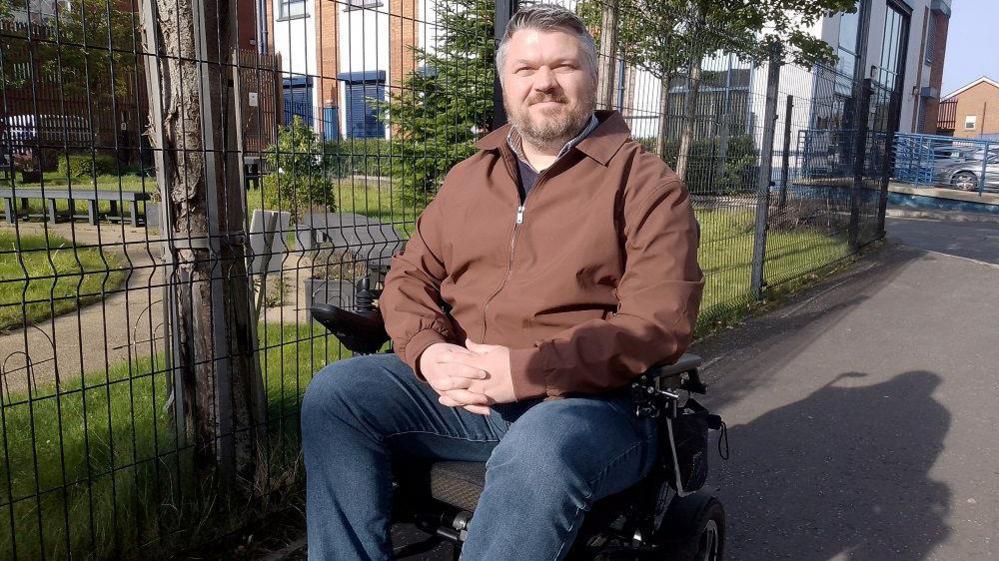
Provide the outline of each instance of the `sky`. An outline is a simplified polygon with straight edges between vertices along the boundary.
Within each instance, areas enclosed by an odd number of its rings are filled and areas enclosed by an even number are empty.
[[[946,49],[942,88],[942,95],[951,92],[984,75],[999,82],[999,0],[953,0]]]

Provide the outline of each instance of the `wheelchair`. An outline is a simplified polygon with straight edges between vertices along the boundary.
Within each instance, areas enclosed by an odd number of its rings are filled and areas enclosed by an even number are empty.
[[[689,397],[691,393],[703,394],[707,390],[697,374],[702,358],[688,353],[672,364],[653,366],[631,384],[636,415],[656,417],[662,442],[660,457],[647,477],[627,490],[601,499],[593,504],[566,559],[572,561],[719,561],[723,559],[726,530],[725,512],[720,501],[702,488],[707,474],[707,430],[724,429],[724,424]],[[485,462],[455,461],[414,462],[407,458],[404,468],[395,467],[393,523],[411,523],[428,535],[423,541],[395,548],[395,559],[404,559],[429,551],[444,541],[453,543],[453,559],[457,561],[485,481]],[[381,291],[372,289],[369,277],[356,282],[353,311],[326,304],[314,304],[310,310],[313,318],[330,330],[346,348],[358,354],[376,354],[388,340],[380,312],[374,304]],[[684,417],[700,419],[694,431],[681,431]]]

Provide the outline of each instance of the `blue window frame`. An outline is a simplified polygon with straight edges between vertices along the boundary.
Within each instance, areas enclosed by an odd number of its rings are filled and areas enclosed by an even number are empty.
[[[342,73],[338,75],[338,79],[345,82],[346,138],[383,138],[385,134],[384,124],[378,120],[374,109],[369,103],[369,99],[385,100],[385,83],[386,73],[382,71],[366,71],[364,72]]]

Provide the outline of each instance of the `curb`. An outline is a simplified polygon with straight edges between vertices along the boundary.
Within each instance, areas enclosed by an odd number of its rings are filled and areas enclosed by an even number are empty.
[[[940,220],[963,222],[988,222],[999,223],[999,215],[995,215],[986,213],[973,213],[953,211],[928,211],[890,208],[886,210],[886,216],[890,217],[905,218],[916,218]]]

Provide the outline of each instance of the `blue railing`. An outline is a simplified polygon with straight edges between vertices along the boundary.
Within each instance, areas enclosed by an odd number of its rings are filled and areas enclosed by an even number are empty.
[[[896,133],[894,146],[895,164],[892,177],[900,181],[916,185],[948,187],[968,191],[999,190],[999,140],[987,138],[960,138],[938,135]]]

